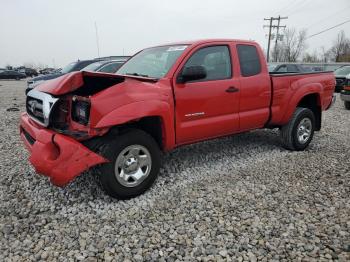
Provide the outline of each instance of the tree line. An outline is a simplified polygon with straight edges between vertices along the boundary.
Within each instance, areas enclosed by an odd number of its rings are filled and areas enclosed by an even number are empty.
[[[278,43],[271,51],[270,56],[272,58],[271,61],[276,62],[296,62],[300,61],[305,62],[350,62],[350,39],[346,37],[345,32],[341,30],[333,41],[332,45],[328,50],[323,47],[319,50],[314,49],[313,51],[306,51],[307,47],[308,47],[307,42],[307,31],[304,29],[298,31],[294,28],[286,28],[283,33],[283,40]]]

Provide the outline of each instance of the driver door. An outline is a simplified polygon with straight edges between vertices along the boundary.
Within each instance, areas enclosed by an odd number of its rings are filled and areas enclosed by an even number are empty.
[[[174,89],[176,104],[176,144],[184,144],[234,133],[238,131],[239,127],[239,98],[240,80],[234,78],[233,74],[231,54],[232,53],[231,46],[225,43],[216,45],[200,47],[192,51],[189,57],[179,68],[195,66],[201,66],[205,68],[207,74],[205,78],[183,83],[175,80]],[[182,69],[180,69],[176,76],[181,76]]]

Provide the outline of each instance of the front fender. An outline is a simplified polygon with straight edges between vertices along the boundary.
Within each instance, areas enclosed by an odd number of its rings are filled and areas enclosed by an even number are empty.
[[[110,112],[104,116],[96,123],[95,128],[106,128],[114,126],[123,124],[131,121],[140,119],[145,117],[158,116],[161,118],[162,122],[163,137],[165,142],[165,148],[168,149],[174,147],[175,143],[174,122],[174,118],[173,111],[170,104],[164,101],[154,100],[149,100],[147,101],[139,101],[127,104],[117,108]]]

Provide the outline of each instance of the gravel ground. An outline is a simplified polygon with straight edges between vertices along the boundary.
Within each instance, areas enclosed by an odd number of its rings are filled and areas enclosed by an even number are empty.
[[[19,113],[24,110],[24,95],[25,81],[0,81],[0,229],[0,260],[7,261],[47,260],[54,261],[78,260],[95,261],[138,261],[147,260],[168,261],[219,260],[250,261],[294,260],[313,261],[333,260],[350,261],[350,112],[345,110],[339,99],[333,108],[324,114],[324,125],[322,131],[317,133],[309,148],[303,152],[288,152],[280,147],[277,131],[261,130],[184,147],[165,155],[163,168],[155,186],[144,195],[128,201],[118,201],[110,198],[103,193],[91,175],[85,173],[64,189],[52,186],[45,177],[37,175],[27,162],[28,154],[18,137],[18,125]],[[8,108],[17,108],[21,111],[7,111]]]

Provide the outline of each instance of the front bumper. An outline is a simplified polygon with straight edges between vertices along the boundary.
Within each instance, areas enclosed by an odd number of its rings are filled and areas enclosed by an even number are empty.
[[[44,128],[32,121],[26,113],[22,113],[20,121],[20,135],[26,147],[31,154],[29,160],[34,167],[37,173],[48,176],[53,184],[59,186],[63,186],[67,184],[82,172],[96,165],[108,162],[106,159],[90,150],[77,141],[67,136],[56,133],[48,129]]]
[[[348,102],[350,102],[350,91],[344,90],[343,90],[340,95],[341,100]]]

